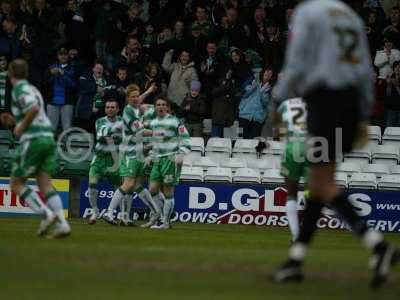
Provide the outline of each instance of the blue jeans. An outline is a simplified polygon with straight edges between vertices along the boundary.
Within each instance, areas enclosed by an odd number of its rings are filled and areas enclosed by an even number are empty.
[[[386,127],[400,127],[400,111],[388,110],[390,109],[387,109],[385,115],[386,123]]]

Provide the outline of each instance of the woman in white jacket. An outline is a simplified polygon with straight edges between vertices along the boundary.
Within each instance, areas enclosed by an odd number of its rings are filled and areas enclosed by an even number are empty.
[[[374,65],[379,68],[379,74],[378,78],[385,79],[388,75],[392,73],[392,66],[395,61],[400,61],[400,51],[397,49],[393,49],[393,45],[392,40],[387,37],[384,40],[384,49],[376,52],[375,60],[374,61]]]

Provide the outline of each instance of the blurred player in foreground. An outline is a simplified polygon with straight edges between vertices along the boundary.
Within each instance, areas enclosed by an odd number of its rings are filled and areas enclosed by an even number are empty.
[[[97,142],[95,148],[95,154],[90,165],[89,178],[89,201],[93,210],[88,222],[91,225],[95,224],[99,214],[97,203],[98,192],[97,187],[98,182],[103,178],[107,178],[116,189],[121,183],[121,179],[119,175],[119,159],[118,148],[121,141],[123,124],[122,117],[118,116],[119,108],[117,100],[113,99],[108,99],[105,104],[105,112],[106,116],[98,119],[95,124],[96,132],[96,138]]]
[[[40,224],[37,232],[38,236],[45,236],[53,223],[57,223],[52,233],[47,236],[50,238],[56,238],[68,236],[71,232],[71,228],[65,218],[61,199],[51,183],[51,174],[55,172],[58,166],[57,161],[56,145],[52,130],[52,126],[45,113],[43,99],[39,91],[27,81],[28,75],[28,66],[25,60],[17,59],[12,62],[9,66],[9,74],[11,82],[13,86],[12,95],[12,112],[14,117],[9,114],[3,114],[1,118],[2,123],[8,126],[15,126],[14,131],[14,135],[20,139],[20,144],[12,164],[11,181],[11,189],[15,193],[35,212],[41,215],[43,219]],[[35,176],[40,191],[44,196],[47,202],[47,205],[43,203],[39,195],[26,184],[27,178]]]
[[[307,179],[307,170],[306,155],[305,151],[307,130],[306,129],[306,120],[307,116],[305,104],[301,98],[294,98],[284,101],[278,108],[278,123],[283,123],[287,132],[286,135],[286,143],[284,155],[281,167],[281,173],[285,178],[285,184],[287,189],[286,212],[293,243],[297,240],[299,233],[299,223],[297,205],[298,184],[301,178]]]
[[[300,4],[295,12],[282,76],[275,90],[276,99],[284,100],[297,95],[303,97],[307,105],[307,128],[311,137],[307,142],[307,157],[310,168],[308,186],[310,190],[310,197],[307,201],[303,222],[297,242],[290,249],[288,259],[274,275],[274,279],[279,282],[292,281],[299,281],[303,279],[301,268],[316,228],[316,224],[324,205],[328,205],[349,224],[354,234],[358,236],[372,253],[370,264],[373,272],[371,287],[376,289],[385,281],[390,269],[400,258],[399,250],[384,240],[383,235],[369,228],[357,214],[343,192],[336,187],[334,180],[336,160],[341,161],[343,153],[350,152],[354,146],[358,146],[366,142],[367,122],[370,114],[373,97],[371,61],[363,22],[344,2],[336,0],[310,0]]]
[[[190,137],[183,123],[176,117],[168,113],[169,107],[167,99],[160,95],[155,100],[155,108],[157,117],[150,122],[150,126],[153,135],[152,142],[153,146],[152,151],[152,168],[150,176],[150,191],[151,195],[158,195],[161,189],[165,197],[165,202],[163,206],[162,216],[162,220],[160,224],[155,224],[150,228],[159,229],[171,229],[170,219],[174,209],[175,200],[174,197],[174,188],[179,182],[180,174],[183,161],[184,155],[190,152],[191,148],[190,141]]]

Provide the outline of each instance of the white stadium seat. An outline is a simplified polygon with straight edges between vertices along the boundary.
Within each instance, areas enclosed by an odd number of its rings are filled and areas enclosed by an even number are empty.
[[[390,174],[389,170],[389,166],[384,164],[367,164],[362,166],[362,172],[365,173],[372,173],[376,175],[378,177],[380,177],[384,175]]]
[[[258,145],[259,141],[255,139],[237,139],[235,143],[232,152],[232,156],[235,157],[257,158],[257,155],[255,147]]]
[[[238,139],[236,141],[232,152],[234,153],[238,152],[247,153],[256,153],[256,148],[259,142],[259,140],[253,139]]]
[[[382,137],[381,128],[378,126],[368,126],[368,137],[371,142],[375,144],[379,144],[381,141],[381,135]]]
[[[202,167],[204,171],[211,167],[218,167],[218,163],[217,163],[209,158],[210,157],[201,157],[192,162],[192,166],[195,167]]]
[[[207,143],[206,148],[206,156],[209,157],[215,161],[219,163],[219,161],[223,159],[228,158],[231,156],[232,148],[232,144],[230,139],[226,138],[210,138]]]
[[[352,163],[359,164],[361,166],[365,165],[369,163],[365,158],[355,157],[344,157],[344,163]]]
[[[337,172],[342,172],[347,173],[348,176],[352,174],[361,172],[361,169],[359,164],[358,163],[344,162],[346,163],[341,163],[337,164],[336,171]]]
[[[348,186],[348,178],[347,173],[341,172],[336,172],[334,175],[335,182],[337,186],[343,188],[347,188]]]
[[[271,154],[275,156],[276,155],[281,155],[283,152],[284,147],[284,143],[283,142],[275,141],[267,141],[267,148],[263,150],[263,154]]]
[[[247,166],[246,161],[240,158],[229,158],[221,160],[220,165],[222,167],[231,168],[234,173],[238,168],[244,168]]]
[[[385,145],[390,145],[396,147],[396,149],[399,149],[400,147],[400,127],[386,127],[382,139],[382,144]]]
[[[344,162],[358,162],[362,164],[367,163],[369,163],[371,159],[371,147],[373,147],[376,145],[368,145],[364,147],[359,149],[353,149],[350,153],[346,153],[344,156]]]
[[[378,189],[385,190],[396,190],[400,189],[400,175],[383,175],[378,183]]]
[[[202,153],[197,151],[192,151],[188,154],[184,156],[186,157],[190,157],[190,158],[192,161],[201,157],[202,157]]]
[[[400,174],[400,165],[394,165],[390,167],[390,170],[391,174]]]
[[[397,164],[399,155],[399,150],[394,147],[395,146],[385,145],[378,145],[373,148],[372,153],[372,163],[380,163],[389,165],[393,165]]]
[[[204,139],[201,137],[192,137],[190,138],[191,146],[191,151],[194,152],[201,152],[203,155],[205,148]]]
[[[283,178],[280,174],[280,170],[278,169],[266,169],[261,179],[262,183],[280,183],[278,184],[284,183],[284,176]]]
[[[233,176],[233,182],[243,182],[256,183],[260,183],[260,174],[258,170],[247,168],[238,168]]]
[[[206,157],[207,157],[212,160],[218,164],[220,164],[220,163],[222,160],[230,158],[230,153],[226,152],[206,152]]]
[[[200,167],[187,167],[183,166],[181,172],[181,176],[179,177],[183,180],[186,180],[203,181],[203,169]]]
[[[235,152],[237,153],[232,153],[232,157],[235,158],[240,158],[245,160],[245,161],[253,159],[257,159],[257,153],[247,153]]]
[[[217,138],[213,137],[208,140],[206,147],[206,152],[227,152],[230,154],[232,151],[232,144],[230,139],[228,138]]]
[[[190,155],[186,155],[184,158],[183,163],[183,167],[191,167],[192,165],[192,157]]]
[[[400,127],[386,127],[384,132],[383,139],[400,140]]]
[[[230,168],[226,168],[210,167],[212,168],[208,168],[204,177],[204,180],[207,181],[229,182],[232,182],[232,173]]]
[[[248,168],[257,169],[260,171],[264,172],[264,170],[269,169],[279,169],[280,167],[280,159],[276,157],[270,157],[267,159],[264,158],[260,159],[253,159],[247,160],[247,166]]]
[[[356,173],[351,176],[351,177],[348,184],[349,188],[370,189],[376,189],[377,185],[377,182],[375,174],[369,173]]]

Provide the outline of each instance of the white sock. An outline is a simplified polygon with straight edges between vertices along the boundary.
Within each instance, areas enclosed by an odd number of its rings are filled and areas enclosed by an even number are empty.
[[[108,207],[107,213],[112,215],[113,216],[116,209],[120,204],[123,198],[125,197],[126,193],[121,188],[117,188]]]
[[[57,215],[60,224],[65,224],[67,223],[65,218],[63,209],[62,202],[60,197],[56,191],[51,191],[53,192],[50,192],[45,195],[47,200],[47,204],[50,209]]]
[[[286,206],[286,213],[288,220],[289,226],[292,236],[292,240],[294,241],[298,238],[299,232],[299,224],[297,208],[297,200],[293,199],[287,199]]]
[[[99,210],[97,204],[98,191],[97,188],[91,187],[89,187],[89,201],[91,206],[96,214],[100,213],[99,212]]]
[[[362,240],[365,246],[370,250],[374,250],[375,246],[382,242],[384,239],[383,240],[383,235],[379,232],[375,231],[372,229],[368,229],[365,233],[362,238]]]
[[[124,198],[122,202],[126,203],[125,204],[124,207],[125,211],[125,215],[128,221],[129,219],[130,221],[130,215],[132,204],[133,198],[132,200],[133,195],[129,193],[127,193]]]
[[[138,194],[139,196],[148,207],[149,207],[152,214],[161,214],[161,209],[158,205],[156,201],[155,201],[150,193],[147,189],[143,188],[142,189]]]
[[[289,251],[289,258],[298,261],[303,261],[306,255],[308,248],[309,247],[305,244],[297,242],[292,245]]]
[[[36,213],[40,214],[41,215],[45,215],[50,212],[49,208],[45,205],[37,193],[33,191],[30,187],[26,186],[20,191],[20,192],[18,196],[23,200],[24,200],[27,205]]]
[[[163,209],[165,201],[165,197],[163,193],[161,192],[160,191],[157,195],[153,196],[153,201],[154,199],[155,205],[157,205],[159,207],[160,211],[160,214],[163,210]]]
[[[174,206],[175,200],[174,202],[174,197],[170,197],[172,198],[165,198],[165,201],[163,209],[163,215],[164,223],[170,224],[170,219],[172,214],[174,210]]]

